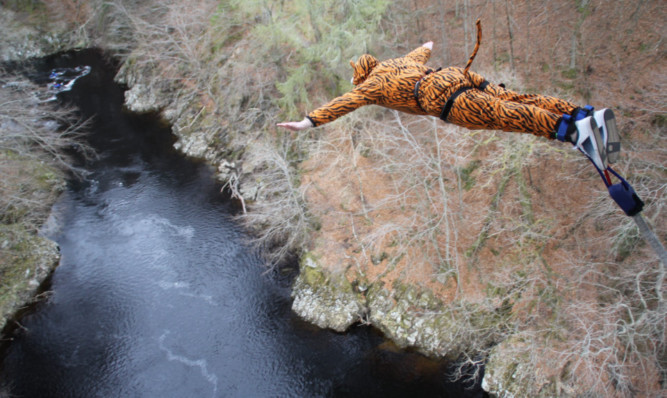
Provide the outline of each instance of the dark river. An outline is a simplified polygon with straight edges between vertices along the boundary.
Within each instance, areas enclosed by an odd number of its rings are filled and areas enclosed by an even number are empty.
[[[80,78],[69,92],[59,94],[61,101],[75,103],[86,117],[95,115],[89,138],[100,157],[86,162],[84,178],[70,180],[69,188],[53,210],[61,225],[46,232],[59,244],[63,257],[50,282],[51,296],[22,317],[3,356],[0,368],[0,392],[13,397],[448,397],[483,397],[480,387],[449,382],[447,365],[429,360],[417,354],[395,350],[374,329],[359,326],[344,334],[319,329],[299,320],[291,311],[290,285],[296,269],[296,263],[268,274],[259,254],[247,246],[244,231],[232,220],[239,207],[222,193],[209,167],[174,153],[169,127],[162,125],[153,117],[122,112],[123,89],[111,82],[116,69],[112,62],[105,62],[99,52],[89,50],[41,60],[35,81],[48,81],[49,71],[57,67],[91,66],[90,74]]]

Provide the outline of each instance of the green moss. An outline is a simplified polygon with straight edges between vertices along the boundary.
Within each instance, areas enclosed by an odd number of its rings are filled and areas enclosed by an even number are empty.
[[[394,292],[393,296],[398,300],[405,301],[412,307],[413,306],[423,311],[440,311],[444,306],[441,300],[440,301],[430,289],[402,282],[396,279],[392,284]]]
[[[320,266],[319,266],[317,257],[311,252],[303,254],[300,261],[300,269],[301,275],[306,283],[310,285],[317,285],[324,282],[326,279],[323,274]]]
[[[438,299],[436,297],[432,291],[424,289],[421,293],[418,298],[417,303],[420,307],[425,309],[434,311],[442,309],[443,303]]]
[[[6,224],[23,223],[32,224],[36,222],[41,223],[51,205],[65,188],[64,176],[61,171],[37,159],[29,158],[22,158],[15,156],[9,152],[0,154],[0,160],[10,165],[7,169],[12,169],[11,178],[0,184],[12,199],[0,198],[0,203],[3,210],[0,214],[0,221]]]
[[[323,269],[319,264],[318,257],[312,252],[308,252],[301,257],[300,266],[300,278],[302,282],[323,294],[322,292],[328,291],[330,296],[336,296],[340,294],[347,295],[358,295],[356,286],[361,285],[367,286],[368,282],[361,275],[354,283],[350,283],[343,273],[331,273]]]
[[[6,319],[29,299],[36,287],[31,285],[31,280],[36,277],[38,265],[55,265],[57,258],[57,250],[55,244],[30,232],[26,227],[18,224],[8,225],[0,224],[0,282],[0,320]],[[5,325],[3,321],[0,325],[0,329]]]
[[[326,279],[322,273],[321,269],[319,268],[304,267],[301,271],[305,282],[309,285],[318,285],[324,283]]]
[[[0,261],[0,279],[3,283],[0,286],[0,293],[14,285],[17,277],[23,274],[26,268],[25,265],[30,255],[29,245],[30,235],[18,225],[0,225],[0,245],[3,255]]]

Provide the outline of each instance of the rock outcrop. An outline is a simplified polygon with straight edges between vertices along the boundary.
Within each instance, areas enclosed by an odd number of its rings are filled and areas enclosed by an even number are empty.
[[[8,226],[2,225],[0,229],[0,251],[2,258],[4,272],[0,277],[2,281],[0,285],[0,330],[2,330],[18,311],[34,300],[45,281],[59,263],[60,255],[57,244],[51,240],[27,231],[16,225]]]

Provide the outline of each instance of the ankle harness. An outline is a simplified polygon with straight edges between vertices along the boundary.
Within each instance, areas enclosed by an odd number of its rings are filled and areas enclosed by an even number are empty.
[[[582,108],[577,107],[570,115],[566,114],[562,116],[561,120],[558,124],[556,129],[555,138],[562,142],[566,141],[569,135],[576,130],[575,122],[589,116],[593,115],[594,109],[591,105],[587,105]]]

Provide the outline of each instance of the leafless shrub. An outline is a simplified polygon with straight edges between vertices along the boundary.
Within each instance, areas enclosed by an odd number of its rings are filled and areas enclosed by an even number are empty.
[[[632,219],[625,216],[608,195],[603,184],[583,157],[563,157],[567,170],[573,175],[568,179],[590,179],[593,184],[600,187],[579,211],[580,215],[567,235],[576,235],[576,244],[565,258],[548,260],[549,267],[545,269],[538,263],[498,269],[491,280],[497,293],[515,292],[505,296],[514,306],[516,321],[509,334],[524,343],[515,345],[509,357],[523,358],[521,362],[543,367],[545,358],[550,358],[551,367],[562,369],[562,373],[551,378],[560,378],[563,388],[597,396],[633,396],[640,393],[649,396],[660,395],[660,378],[665,378],[665,337],[667,310],[664,300],[665,267],[650,250],[642,248],[643,242]],[[660,145],[649,141],[627,148],[627,158],[614,167],[625,175],[631,172],[629,180],[647,204],[644,214],[652,223],[658,236],[664,236],[664,204],[663,161],[655,161],[665,156]],[[596,230],[606,232],[590,236],[575,228],[594,223]],[[607,249],[607,255],[601,257],[593,248]],[[532,257],[527,253],[521,260]]]
[[[300,185],[297,169],[290,159],[290,151],[294,150],[293,144],[284,141],[276,143],[260,142],[254,142],[248,152],[249,156],[248,163],[252,163],[257,165],[253,174],[259,185],[258,199],[248,206],[248,212],[242,215],[239,219],[255,233],[255,237],[251,242],[261,248],[269,266],[275,266],[292,254],[303,252],[309,240],[312,231],[317,228],[314,221],[308,212],[304,198],[303,189]]]
[[[35,229],[52,203],[47,199],[63,187],[56,183],[63,178],[62,172],[75,171],[67,152],[76,151],[87,157],[93,153],[81,142],[80,137],[85,124],[77,119],[72,111],[60,108],[46,101],[53,95],[45,88],[37,87],[21,77],[0,73],[0,156],[0,173],[3,177],[0,181],[0,212],[3,222],[22,222]]]
[[[457,222],[455,210],[461,205],[459,193],[460,180],[457,174],[458,166],[471,154],[472,146],[467,134],[456,128],[442,126],[436,119],[428,120],[428,127],[421,129],[415,128],[420,124],[424,124],[424,120],[404,119],[395,111],[385,127],[376,125],[377,130],[367,131],[364,137],[373,157],[378,160],[380,170],[390,175],[395,189],[373,210],[381,210],[391,206],[408,209],[409,220],[402,220],[400,228],[393,228],[394,240],[400,243],[404,250],[417,244],[423,245],[422,250],[429,254],[426,258],[436,273],[442,267],[449,269],[458,263],[456,246],[457,240]],[[381,236],[370,235],[369,244]],[[377,232],[387,229],[380,227]],[[452,185],[458,189],[451,191]],[[419,130],[419,134],[412,133]]]

